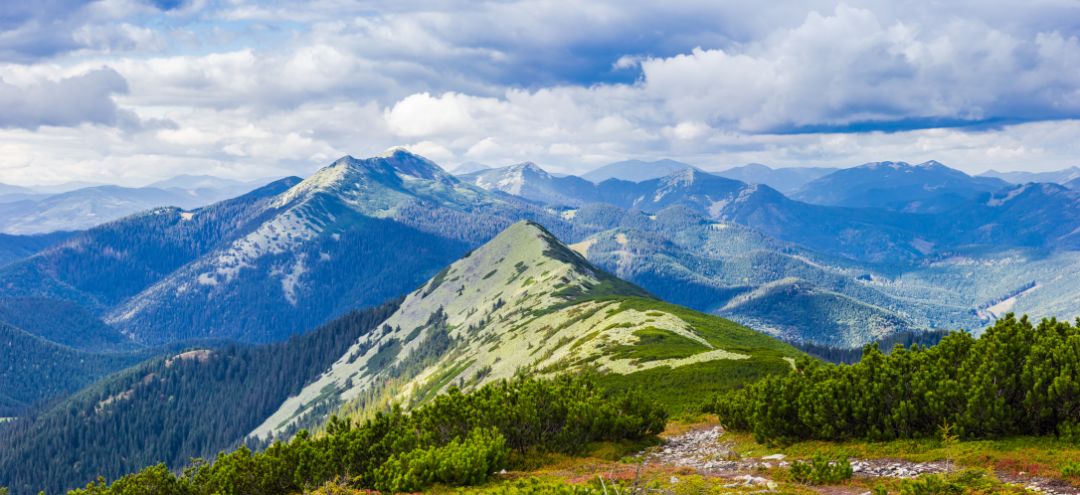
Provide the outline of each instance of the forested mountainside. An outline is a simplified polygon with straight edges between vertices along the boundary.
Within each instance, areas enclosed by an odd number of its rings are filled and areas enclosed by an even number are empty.
[[[68,232],[53,232],[55,233],[36,235],[20,235],[0,234],[0,267],[33,255],[38,252],[69,237],[74,234]]]
[[[136,353],[100,354],[79,350],[52,342],[0,321],[0,417],[7,417],[23,413],[27,407],[58,397],[63,397],[88,385],[106,374],[136,363],[145,357]]]
[[[106,325],[98,318],[91,314],[84,308],[72,302],[36,297],[21,297],[10,298],[0,297],[0,322],[4,322],[55,343],[77,349],[96,352],[123,351],[137,347],[129,338],[113,328]]]
[[[289,432],[296,425],[319,420],[324,411],[340,407],[363,410],[392,402],[419,404],[454,385],[468,390],[524,371],[535,377],[570,371],[595,370],[609,375],[644,376],[652,370],[695,370],[699,377],[729,374],[747,376],[784,370],[789,365],[783,360],[800,354],[794,348],[728,321],[657,301],[639,288],[598,270],[536,223],[519,222],[453,264],[405,298],[400,308],[376,331],[364,336],[336,361],[328,371],[287,401],[252,433],[255,438],[267,438]],[[695,385],[690,382],[670,387],[665,393],[684,394]],[[721,378],[713,382],[699,382],[696,387],[723,387],[728,383]]]
[[[299,179],[291,178],[273,183],[243,196],[191,212],[173,208],[161,208],[141,213],[82,232],[33,256],[0,269],[0,284],[7,288],[6,297],[46,297],[76,302],[98,314],[153,284],[195,258],[211,250],[222,240],[231,236],[263,212],[262,206],[274,196],[294,185]]]
[[[197,348],[166,357],[159,357],[109,377],[61,402],[30,416],[0,425],[0,486],[8,486],[16,493],[37,493],[41,488],[53,493],[85,485],[100,475],[111,479],[160,462],[177,469],[186,465],[192,457],[210,457],[221,451],[236,448],[248,434],[287,397],[295,393],[324,370],[362,336],[373,330],[396,309],[397,303],[389,303],[366,311],[350,313],[313,331],[281,343],[258,346],[236,345],[203,349]],[[43,361],[71,365],[86,359],[60,354]],[[63,383],[42,375],[42,381],[28,386],[44,387],[46,383]],[[3,386],[3,392],[21,389]],[[5,355],[3,363],[12,362]]]

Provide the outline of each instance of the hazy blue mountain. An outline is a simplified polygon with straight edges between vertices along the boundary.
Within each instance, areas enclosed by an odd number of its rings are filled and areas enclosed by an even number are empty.
[[[941,212],[958,206],[982,193],[994,192],[1005,187],[1009,184],[1001,179],[989,177],[973,177],[935,161],[930,161],[914,165],[903,162],[876,162],[836,171],[805,184],[792,198],[814,204],[834,206],[883,208],[897,211],[914,212]]]
[[[30,194],[35,192],[34,190],[25,187],[6,184],[0,183],[0,195],[15,194]]]
[[[474,172],[457,176],[462,180],[486,190],[494,190],[547,204],[576,206],[582,204],[601,201],[601,196],[596,185],[589,181],[575,176],[555,177],[530,161],[519,164]]]
[[[115,329],[108,326],[84,308],[72,302],[30,297],[28,298],[0,298],[0,322],[6,322],[27,332],[55,343],[76,349],[99,352],[129,350],[135,347],[132,341]]]
[[[24,236],[20,235],[0,234],[0,267],[11,263],[20,259],[28,257],[73,235],[73,233],[67,232],[55,232],[50,234],[30,235]]]
[[[149,188],[194,190],[205,189],[222,189],[240,186],[247,186],[249,182],[222,178],[208,175],[199,175],[183,174],[174,177],[154,182],[145,186]]]
[[[718,222],[683,206],[673,206],[652,214],[613,211],[609,208],[590,206],[577,210],[574,221],[616,226],[573,245],[593,262],[619,276],[643,286],[664,300],[719,314],[788,339],[858,346],[897,330],[920,330],[940,326],[955,328],[981,323],[970,308],[960,308],[950,303],[938,303],[935,293],[924,299],[890,292],[880,283],[891,275],[851,260],[834,257],[783,242],[734,222]],[[772,303],[780,308],[789,295],[793,300],[832,300],[846,305],[842,310],[829,311],[825,304],[807,308],[802,315],[779,309],[765,313]],[[799,287],[801,291],[778,291],[784,285]],[[846,304],[850,300],[861,304]]]
[[[235,181],[208,176],[183,175],[138,188],[106,185],[80,188],[52,194],[38,192],[27,195],[0,195],[0,232],[27,234],[81,230],[143,211],[160,207],[171,206],[187,209],[198,207],[240,195],[258,187],[259,183]]]
[[[1075,166],[1060,170],[1041,172],[1015,171],[999,172],[994,170],[990,170],[978,175],[981,177],[987,177],[998,178],[1014,184],[1022,184],[1032,182],[1049,182],[1064,185],[1068,182],[1080,179],[1080,167]]]
[[[794,167],[772,168],[762,164],[752,163],[745,165],[711,173],[720,176],[752,184],[762,184],[767,185],[785,194],[793,193],[811,181],[838,170],[834,168],[820,167]]]
[[[495,168],[489,165],[473,161],[469,161],[458,165],[453,171],[454,174],[459,176],[487,170]]]
[[[1071,189],[1076,189],[1080,188],[1080,177],[1077,177],[1079,178],[1072,179],[1061,184]]]
[[[30,188],[5,184],[0,183],[0,203],[8,203],[27,200],[33,200],[43,198],[45,194]]]
[[[0,231],[16,234],[35,234],[66,230],[81,230],[129,215],[133,213],[161,206],[190,206],[191,201],[183,195],[157,188],[130,188],[115,186],[98,186],[52,195],[39,200],[0,204]]]
[[[986,195],[946,215],[953,230],[964,233],[959,242],[974,246],[1000,246],[1005,245],[1038,248],[1060,248],[1074,250],[1080,248],[1080,192],[1058,184],[1050,183],[1028,183],[1008,187],[995,193]]]
[[[37,185],[32,187],[33,190],[39,193],[51,195],[56,194],[73,191],[79,189],[89,188],[110,185],[97,182],[85,181],[69,181],[64,183],[45,185]]]
[[[611,179],[617,179],[634,182],[638,182],[666,176],[687,169],[695,169],[692,165],[668,159],[663,159],[654,161],[628,160],[605,165],[586,173],[580,177],[595,183],[599,183]]]

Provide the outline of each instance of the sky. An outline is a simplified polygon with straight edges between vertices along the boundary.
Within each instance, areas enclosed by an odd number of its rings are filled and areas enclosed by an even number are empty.
[[[362,158],[400,144],[451,169],[464,161],[500,165],[532,160],[552,172],[580,173],[617,160],[673,158],[714,170],[754,162],[775,166],[850,166],[876,160],[939,161],[973,174],[989,169],[1043,171],[1080,165],[1080,4],[1077,0],[877,2],[668,0],[661,2],[591,0],[587,2],[433,0],[288,2],[235,0],[0,0],[0,183],[27,185],[85,181],[137,185],[180,174],[208,174],[237,179],[309,173],[347,153]]]

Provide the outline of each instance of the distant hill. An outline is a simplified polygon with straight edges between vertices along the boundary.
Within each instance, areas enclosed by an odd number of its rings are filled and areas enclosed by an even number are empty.
[[[838,170],[834,168],[818,167],[795,167],[771,168],[762,164],[753,163],[712,173],[719,176],[753,184],[765,184],[785,194],[790,194],[796,191],[811,181]]]
[[[0,298],[0,322],[4,322],[52,342],[76,349],[95,352],[132,350],[135,346],[132,341],[115,329],[106,325],[99,319],[80,306],[72,302],[33,297],[19,298]]]
[[[490,169],[459,175],[461,180],[487,190],[499,191],[547,204],[574,206],[603,200],[596,185],[589,181],[575,176],[555,177],[531,162],[526,162],[505,167]]]
[[[978,175],[981,177],[987,177],[998,178],[1014,184],[1022,184],[1032,182],[1049,182],[1064,185],[1071,181],[1080,180],[1080,167],[1075,166],[1055,171],[1038,172],[1016,171],[1000,172],[991,170]]]
[[[53,398],[64,397],[90,384],[107,374],[137,362],[144,357],[133,353],[104,355],[78,350],[49,341],[4,322],[0,322],[0,394],[0,417],[20,414],[27,407]]]
[[[75,234],[68,232],[55,232],[50,234],[30,235],[13,235],[0,233],[0,267],[30,256],[64,240]]]
[[[635,159],[618,162],[606,165],[585,173],[581,177],[594,183],[598,183],[611,179],[616,179],[635,182],[658,178],[688,169],[696,169],[692,165],[668,159],[652,161],[644,161]]]
[[[973,177],[934,161],[913,165],[903,162],[876,162],[836,171],[809,182],[792,195],[794,199],[818,205],[853,207],[872,207],[907,212],[940,212],[959,206],[983,193],[990,193],[1004,188],[1009,184],[1001,179],[989,177]]]
[[[124,187],[109,185],[81,187],[54,193],[47,193],[37,190],[30,194],[0,194],[0,231],[15,234],[37,234],[58,231],[82,230],[154,208],[171,206],[187,209],[199,207],[243,194],[263,184],[237,181],[208,176],[183,175],[142,187]]]
[[[458,166],[452,170],[455,175],[464,175],[491,169],[494,167],[481,163],[470,161],[458,165]]]

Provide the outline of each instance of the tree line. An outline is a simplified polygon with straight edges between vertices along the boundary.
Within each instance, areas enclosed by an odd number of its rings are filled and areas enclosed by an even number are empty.
[[[394,492],[413,492],[438,483],[462,486],[482,483],[499,470],[522,465],[529,456],[544,452],[579,453],[589,442],[647,438],[663,430],[667,415],[659,405],[643,399],[637,392],[606,393],[586,378],[565,376],[549,380],[519,377],[509,381],[494,382],[467,394],[454,388],[409,413],[397,407],[359,423],[332,417],[321,436],[302,431],[288,442],[276,442],[263,452],[253,452],[245,447],[220,455],[212,462],[197,460],[177,476],[164,465],[156,465],[108,484],[102,479],[68,495],[283,495],[315,489],[333,480],[355,488]]]
[[[726,427],[751,432],[759,442],[788,442],[807,439],[835,440],[866,439],[874,441],[938,436],[944,428],[965,439],[992,438],[1013,435],[1055,435],[1080,441],[1080,318],[1074,325],[1048,318],[1035,325],[1025,317],[1018,319],[1011,314],[998,321],[977,338],[967,333],[951,333],[933,347],[896,347],[887,355],[876,345],[867,346],[860,361],[851,365],[835,365],[808,358],[798,361],[795,372],[767,377],[739,390],[719,395],[708,409],[718,414]]]
[[[281,343],[258,346],[234,345],[207,348],[203,359],[156,358],[109,377],[62,402],[33,415],[0,425],[0,486],[9,486],[15,494],[35,493],[43,488],[52,494],[84,484],[99,475],[113,478],[162,461],[170,469],[181,469],[192,457],[209,456],[238,446],[241,440],[291,395],[296,393],[343,355],[358,338],[376,328],[398,308],[398,301],[367,310],[355,311],[310,332]]]

